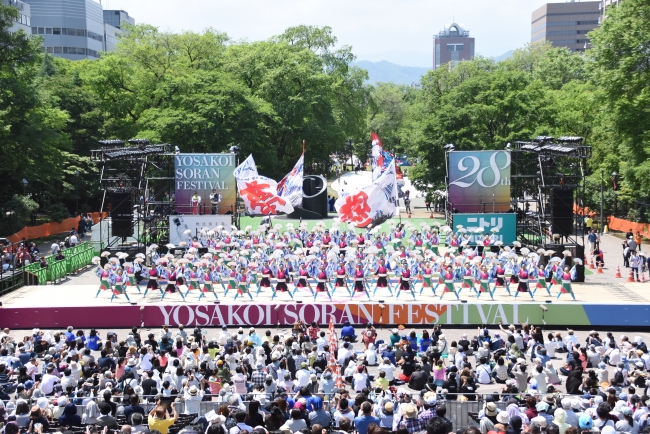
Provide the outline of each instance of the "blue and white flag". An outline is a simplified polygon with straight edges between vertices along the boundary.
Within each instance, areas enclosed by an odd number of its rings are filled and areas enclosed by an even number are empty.
[[[295,208],[302,208],[303,190],[304,158],[304,151],[289,174],[286,175],[278,184],[278,195],[289,202]]]

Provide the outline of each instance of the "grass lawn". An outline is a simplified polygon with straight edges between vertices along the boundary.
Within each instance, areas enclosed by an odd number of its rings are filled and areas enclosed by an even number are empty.
[[[445,224],[444,219],[416,218],[401,218],[402,223],[408,222],[420,231],[422,222],[430,226],[435,222],[437,222],[441,225]],[[252,230],[256,230],[261,223],[262,217],[241,217],[241,229],[251,226]],[[332,213],[329,218],[321,220],[303,220],[308,226],[310,230],[320,222],[323,222],[325,228],[331,228],[334,222],[333,218],[337,216],[336,214]],[[294,228],[298,228],[300,224],[300,219],[290,219],[285,216],[282,216],[272,219],[274,225],[280,223],[282,226],[283,233],[287,223],[292,223]],[[385,231],[388,232],[390,225],[395,225],[400,222],[400,218],[394,218],[381,225],[381,232]],[[342,229],[347,229],[349,225],[342,223],[338,226]],[[410,236],[410,230],[406,229],[407,237]],[[365,234],[365,229],[359,229],[358,232],[363,231]]]

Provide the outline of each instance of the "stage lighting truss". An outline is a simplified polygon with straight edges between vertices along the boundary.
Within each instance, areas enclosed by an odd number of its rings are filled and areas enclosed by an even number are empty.
[[[120,140],[109,140],[99,141],[101,148],[91,151],[91,160],[94,162],[101,162],[109,160],[136,160],[146,156],[164,154],[169,153],[171,148],[170,144],[159,144],[151,145],[148,140],[144,139],[129,139],[130,146],[124,146],[125,142]]]

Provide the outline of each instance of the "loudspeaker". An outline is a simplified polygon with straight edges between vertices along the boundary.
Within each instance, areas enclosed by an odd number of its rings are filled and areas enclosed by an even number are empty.
[[[111,197],[111,215],[112,236],[115,236],[124,238],[132,235],[133,217],[133,210],[132,195],[129,193],[113,193]]]
[[[129,237],[133,235],[133,222],[126,220],[113,220],[111,223],[112,232],[112,236],[124,238]]]
[[[551,211],[551,223],[553,226],[553,233],[558,233],[564,235],[570,235],[573,231],[573,189],[567,188],[553,188],[551,194],[551,199],[550,203]]]
[[[131,221],[133,218],[133,207],[132,198],[130,193],[113,193],[111,197],[111,220],[126,220]]]

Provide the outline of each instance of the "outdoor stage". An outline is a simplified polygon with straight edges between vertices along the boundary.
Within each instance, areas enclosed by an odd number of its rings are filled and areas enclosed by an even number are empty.
[[[266,326],[289,325],[300,319],[327,324],[333,314],[336,324],[348,321],[354,324],[364,324],[371,320],[374,324],[391,325],[401,324],[417,326],[438,323],[445,325],[464,325],[524,323],[542,324],[542,316],[548,326],[597,326],[644,327],[650,325],[650,299],[646,298],[648,284],[628,283],[623,279],[615,279],[607,274],[588,275],[587,283],[573,285],[576,297],[575,301],[567,293],[556,300],[558,285],[552,288],[552,297],[544,289],[537,291],[534,302],[527,293],[520,293],[516,300],[502,288],[497,289],[492,302],[486,292],[478,299],[473,291],[465,289],[459,294],[462,302],[456,301],[453,294],[446,293],[442,301],[427,288],[419,296],[420,284],[416,287],[417,300],[413,301],[410,293],[402,292],[397,300],[387,289],[379,289],[369,302],[365,294],[357,293],[351,300],[345,288],[337,289],[331,303],[323,292],[315,302],[307,288],[297,291],[294,302],[287,293],[280,293],[273,301],[269,289],[255,296],[257,288],[253,288],[253,300],[245,296],[234,299],[235,292],[231,289],[226,297],[219,288],[219,305],[211,293],[199,300],[199,291],[191,291],[184,302],[178,293],[166,296],[161,302],[160,291],[150,292],[145,298],[134,289],[129,289],[130,304],[123,295],[110,302],[110,292],[104,291],[96,298],[97,280],[92,272],[88,271],[59,285],[27,286],[0,298],[0,326],[14,329],[79,327],[120,328],[138,326],[155,327],[163,324],[197,326]],[[541,309],[540,304],[548,308],[547,312]]]

